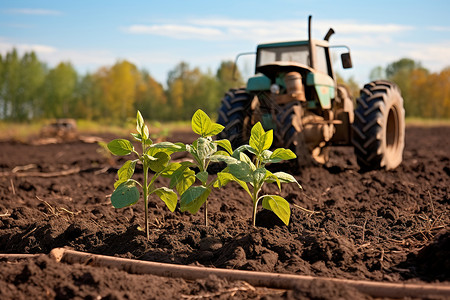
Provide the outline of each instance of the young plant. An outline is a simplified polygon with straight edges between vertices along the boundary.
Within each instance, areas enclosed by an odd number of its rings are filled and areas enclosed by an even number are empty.
[[[174,191],[168,188],[164,187],[157,188],[154,183],[159,176],[165,176],[169,177],[173,174],[174,168],[178,168],[178,165],[170,164],[170,156],[173,152],[178,151],[181,147],[170,142],[153,143],[149,136],[149,131],[140,112],[137,112],[136,125],[137,133],[132,133],[133,138],[140,142],[142,147],[142,153],[137,152],[131,142],[125,139],[115,139],[106,145],[113,155],[126,156],[134,153],[138,158],[126,161],[118,171],[118,179],[114,184],[115,189],[111,197],[111,203],[116,208],[122,208],[136,204],[140,198],[140,194],[137,186],[142,187],[145,211],[145,230],[147,238],[149,240],[148,211],[148,199],[151,194],[155,194],[166,204],[170,211],[174,211],[176,207],[178,197]],[[143,164],[143,174],[144,178],[142,183],[132,179],[137,162]],[[149,178],[149,170],[153,171],[154,175]]]
[[[221,132],[224,128],[222,125],[212,122],[208,115],[201,110],[197,110],[193,116],[191,123],[193,131],[199,135],[198,139],[194,141],[192,145],[185,145],[185,149],[193,157],[194,163],[184,163],[174,173],[171,180],[170,187],[172,188],[177,184],[181,184],[184,190],[180,191],[177,186],[177,191],[181,194],[180,203],[180,208],[181,212],[188,211],[193,214],[197,213],[202,205],[204,205],[204,224],[208,227],[208,219],[207,200],[213,186],[217,179],[210,180],[207,170],[208,166],[215,156],[227,154],[222,151],[217,151],[217,146],[219,145],[231,152],[231,143],[227,140],[212,141],[212,137]],[[202,185],[192,186],[196,178]],[[197,173],[190,169],[192,166],[199,170]]]
[[[296,183],[301,189],[300,185],[292,175],[284,172],[280,172],[272,173],[265,168],[266,164],[271,163],[277,163],[282,161],[296,158],[296,156],[291,150],[282,148],[276,149],[273,152],[269,150],[273,141],[273,130],[265,132],[261,124],[259,122],[252,127],[249,144],[241,146],[234,151],[231,156],[223,155],[216,155],[213,160],[226,162],[228,167],[219,173],[214,186],[221,187],[231,181],[237,182],[250,196],[253,202],[252,217],[252,223],[255,227],[256,221],[257,206],[260,200],[264,208],[272,211],[282,220],[284,224],[288,225],[290,218],[290,207],[288,202],[280,196],[276,195],[259,195],[264,183],[276,183],[281,191],[281,183]],[[250,152],[254,157],[253,161],[244,151]]]

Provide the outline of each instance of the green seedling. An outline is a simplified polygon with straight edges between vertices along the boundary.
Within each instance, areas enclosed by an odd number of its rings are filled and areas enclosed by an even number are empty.
[[[212,122],[208,115],[201,110],[197,110],[191,120],[192,130],[200,136],[190,145],[185,145],[185,151],[189,152],[193,159],[194,163],[183,163],[178,170],[174,172],[170,186],[172,188],[177,184],[181,184],[185,190],[181,191],[177,188],[178,192],[181,194],[180,203],[180,208],[181,212],[188,211],[193,214],[197,213],[202,205],[204,206],[204,224],[208,227],[208,219],[207,200],[217,179],[210,179],[207,170],[208,166],[215,156],[222,156],[227,153],[223,151],[218,151],[218,145],[219,145],[231,152],[231,143],[227,140],[213,141],[212,137],[221,132],[224,128],[222,125]],[[195,179],[198,179],[201,185],[193,186]],[[197,174],[189,168],[194,167],[198,169]]]
[[[151,194],[155,194],[166,204],[170,211],[174,211],[176,207],[178,198],[176,193],[171,189],[164,187],[157,188],[154,183],[159,176],[171,177],[174,170],[178,168],[179,164],[170,163],[170,156],[173,152],[178,151],[183,147],[169,142],[153,143],[149,136],[149,130],[140,112],[137,112],[136,125],[137,133],[132,133],[133,138],[140,142],[142,147],[142,153],[137,152],[131,142],[125,139],[115,139],[106,145],[113,155],[124,156],[135,154],[137,159],[126,161],[118,171],[118,179],[114,184],[115,189],[111,196],[111,203],[116,208],[128,207],[137,203],[140,197],[140,193],[137,186],[141,187],[143,193],[145,212],[145,230],[147,238],[149,240],[148,199]],[[143,182],[141,183],[132,178],[137,163],[143,164]],[[149,179],[149,170],[154,172],[153,176]]]
[[[258,201],[262,201],[263,208],[273,212],[282,220],[284,224],[288,225],[290,218],[290,205],[285,199],[277,195],[265,195],[259,196],[262,188],[265,183],[276,183],[281,191],[281,183],[296,183],[301,189],[300,185],[292,175],[284,172],[280,172],[272,173],[265,168],[266,164],[273,163],[277,163],[282,161],[296,158],[296,155],[289,149],[280,148],[273,151],[269,150],[273,141],[273,130],[265,132],[261,124],[259,122],[252,127],[249,144],[238,147],[231,156],[225,155],[216,155],[212,160],[227,162],[227,167],[221,172],[219,172],[215,184],[216,187],[221,187],[232,181],[237,182],[250,196],[253,202],[252,219],[253,227],[256,223],[256,216]],[[244,151],[247,151],[254,156],[253,161]]]

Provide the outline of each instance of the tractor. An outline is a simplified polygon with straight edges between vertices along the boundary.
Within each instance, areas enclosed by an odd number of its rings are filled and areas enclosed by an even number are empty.
[[[291,149],[297,156],[296,167],[314,164],[327,164],[331,146],[353,146],[360,170],[387,169],[394,169],[401,163],[405,137],[405,124],[402,94],[396,84],[383,80],[372,81],[362,88],[354,110],[354,101],[349,89],[345,85],[337,84],[332,64],[330,49],[341,47],[348,49],[340,56],[343,69],[352,68],[352,63],[348,46],[330,46],[329,39],[334,32],[331,27],[322,41],[311,38],[311,16],[308,18],[308,40],[262,44],[257,46],[255,74],[249,78],[245,88],[231,89],[225,94],[218,112],[218,123],[225,127],[218,137],[228,139],[234,147],[247,143],[253,125],[260,121],[266,131],[272,129],[274,134],[274,146]]]

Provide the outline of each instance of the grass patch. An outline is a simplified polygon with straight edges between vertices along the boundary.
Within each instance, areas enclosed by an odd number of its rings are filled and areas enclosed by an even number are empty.
[[[19,123],[0,121],[0,141],[13,141],[26,142],[39,137],[41,131],[44,126],[50,124],[53,120],[41,120],[28,123]],[[109,134],[117,136],[128,136],[130,131],[134,130],[135,124],[128,122],[122,126],[105,122],[99,122],[83,120],[77,120],[77,128],[80,135],[104,135]],[[149,122],[150,134],[155,137],[166,136],[173,131],[184,131],[188,132],[190,129],[190,122],[185,121],[184,121],[162,123],[158,122]]]
[[[446,126],[450,126],[450,119],[434,119],[416,118],[406,118],[406,125],[409,126],[428,127]]]

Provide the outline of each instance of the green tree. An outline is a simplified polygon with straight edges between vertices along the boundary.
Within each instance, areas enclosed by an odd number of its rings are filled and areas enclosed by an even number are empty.
[[[168,114],[168,110],[167,99],[164,89],[161,84],[156,81],[147,71],[141,71],[140,81],[137,85],[135,109],[140,111],[144,118],[152,120],[157,120],[161,121],[167,118]]]
[[[71,117],[72,115],[71,109],[73,105],[75,89],[78,75],[70,62],[63,62],[58,64],[55,68],[51,69],[47,75],[43,84],[43,89],[42,93],[43,95],[42,108],[44,117],[56,118]]]
[[[229,89],[233,88],[237,88],[243,86],[244,84],[241,73],[233,61],[222,61],[217,71],[216,76],[218,83],[219,94],[222,95],[226,93]]]

